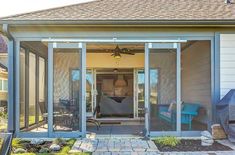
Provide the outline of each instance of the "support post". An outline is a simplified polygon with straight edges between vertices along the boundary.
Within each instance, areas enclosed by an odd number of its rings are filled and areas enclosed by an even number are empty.
[[[12,87],[16,90],[15,91],[13,90],[15,94],[14,95],[13,97],[15,97],[14,102],[15,100],[15,111],[14,109],[15,114],[14,118],[15,122],[15,129],[16,135],[19,133],[20,129],[20,42],[18,41],[16,41],[14,45],[15,47],[15,51],[14,53],[15,57],[14,61],[15,59],[14,67],[15,75],[13,80],[14,82],[14,87]],[[10,76],[9,73],[8,76]]]
[[[149,137],[149,133],[150,121],[149,123],[150,118],[149,101],[149,43],[146,43],[145,46],[145,70],[144,68],[145,74],[145,91],[144,89],[145,93],[145,136],[148,137]]]
[[[181,44],[179,43],[177,43],[176,65],[176,96],[177,108],[177,112],[176,116],[177,114],[176,128],[177,132],[180,132],[181,130]]]
[[[25,54],[25,127],[28,128],[29,126],[29,49],[26,49]]]
[[[81,77],[81,81],[79,82],[81,82],[80,86],[81,84],[80,99],[80,103],[81,107],[79,107],[80,111],[81,120],[80,121],[80,127],[82,134],[83,137],[85,137],[86,133],[86,44],[84,43],[82,43],[82,48],[80,53],[81,53],[80,61],[81,75],[80,73]]]
[[[53,129],[53,43],[49,43],[48,46],[48,131],[49,137],[52,137]]]
[[[35,90],[35,95],[36,101],[35,99],[36,103],[36,115],[34,116],[36,116],[35,120],[37,125],[39,122],[39,57],[38,55],[34,55],[36,56],[36,65],[35,76],[36,74],[35,79],[36,84],[35,82],[36,85]]]
[[[14,90],[15,90],[14,86],[15,68],[15,62],[17,62],[13,59],[15,59],[14,54],[14,42],[13,40],[9,40],[8,43],[8,109],[8,132],[14,132],[16,127],[15,124],[16,117],[15,114],[15,109],[16,109],[14,105],[15,101],[15,95]]]

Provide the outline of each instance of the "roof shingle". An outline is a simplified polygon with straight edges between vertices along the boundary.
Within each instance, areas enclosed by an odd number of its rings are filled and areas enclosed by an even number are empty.
[[[235,20],[235,4],[225,4],[223,0],[97,0],[95,1],[67,6],[39,11],[1,18],[0,20],[5,21],[45,21],[55,21],[57,20],[61,21],[88,20],[119,20]]]

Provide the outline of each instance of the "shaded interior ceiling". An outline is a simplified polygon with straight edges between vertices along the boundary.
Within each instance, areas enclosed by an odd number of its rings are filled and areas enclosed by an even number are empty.
[[[116,48],[117,44],[112,44],[92,43],[88,43],[87,46],[87,52],[90,53],[112,53],[111,50],[113,50]],[[30,41],[26,42],[21,42],[23,46],[24,45],[25,45],[36,51],[40,51],[45,53],[46,55],[48,48],[48,47],[46,43],[44,43],[37,41]],[[119,44],[117,45],[121,48],[120,49],[126,48],[130,50],[135,53],[143,53],[144,51],[144,44],[139,43],[137,44]],[[181,49],[182,51],[189,47],[197,41],[189,41],[185,43],[181,43]],[[61,51],[62,50],[64,51],[65,49],[58,49],[57,51]],[[66,49],[66,50],[66,51],[70,51],[74,49]]]

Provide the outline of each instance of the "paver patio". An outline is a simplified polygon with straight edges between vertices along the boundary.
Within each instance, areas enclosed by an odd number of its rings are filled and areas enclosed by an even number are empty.
[[[145,140],[138,138],[120,138],[122,137],[114,138],[102,138],[88,137],[86,138],[77,140],[71,150],[70,153],[84,152],[92,152],[93,155],[235,155],[235,151],[222,151],[196,152],[160,152],[152,140]]]
[[[153,141],[149,140],[144,140],[137,138],[96,138],[98,139],[84,138],[86,139],[81,139],[77,140],[72,148],[71,152],[94,152],[94,154],[110,154],[108,153],[116,154],[114,153],[120,154],[120,152],[123,154],[128,154],[131,152],[148,152],[152,154],[157,154],[159,151]]]

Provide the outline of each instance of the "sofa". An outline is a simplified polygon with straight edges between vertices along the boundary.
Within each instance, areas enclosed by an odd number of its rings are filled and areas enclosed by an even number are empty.
[[[102,95],[100,101],[99,105],[100,107],[100,111],[101,115],[133,115],[133,98],[132,96],[124,97],[123,98],[121,101],[116,101],[118,100],[114,99],[113,98],[108,96]]]

